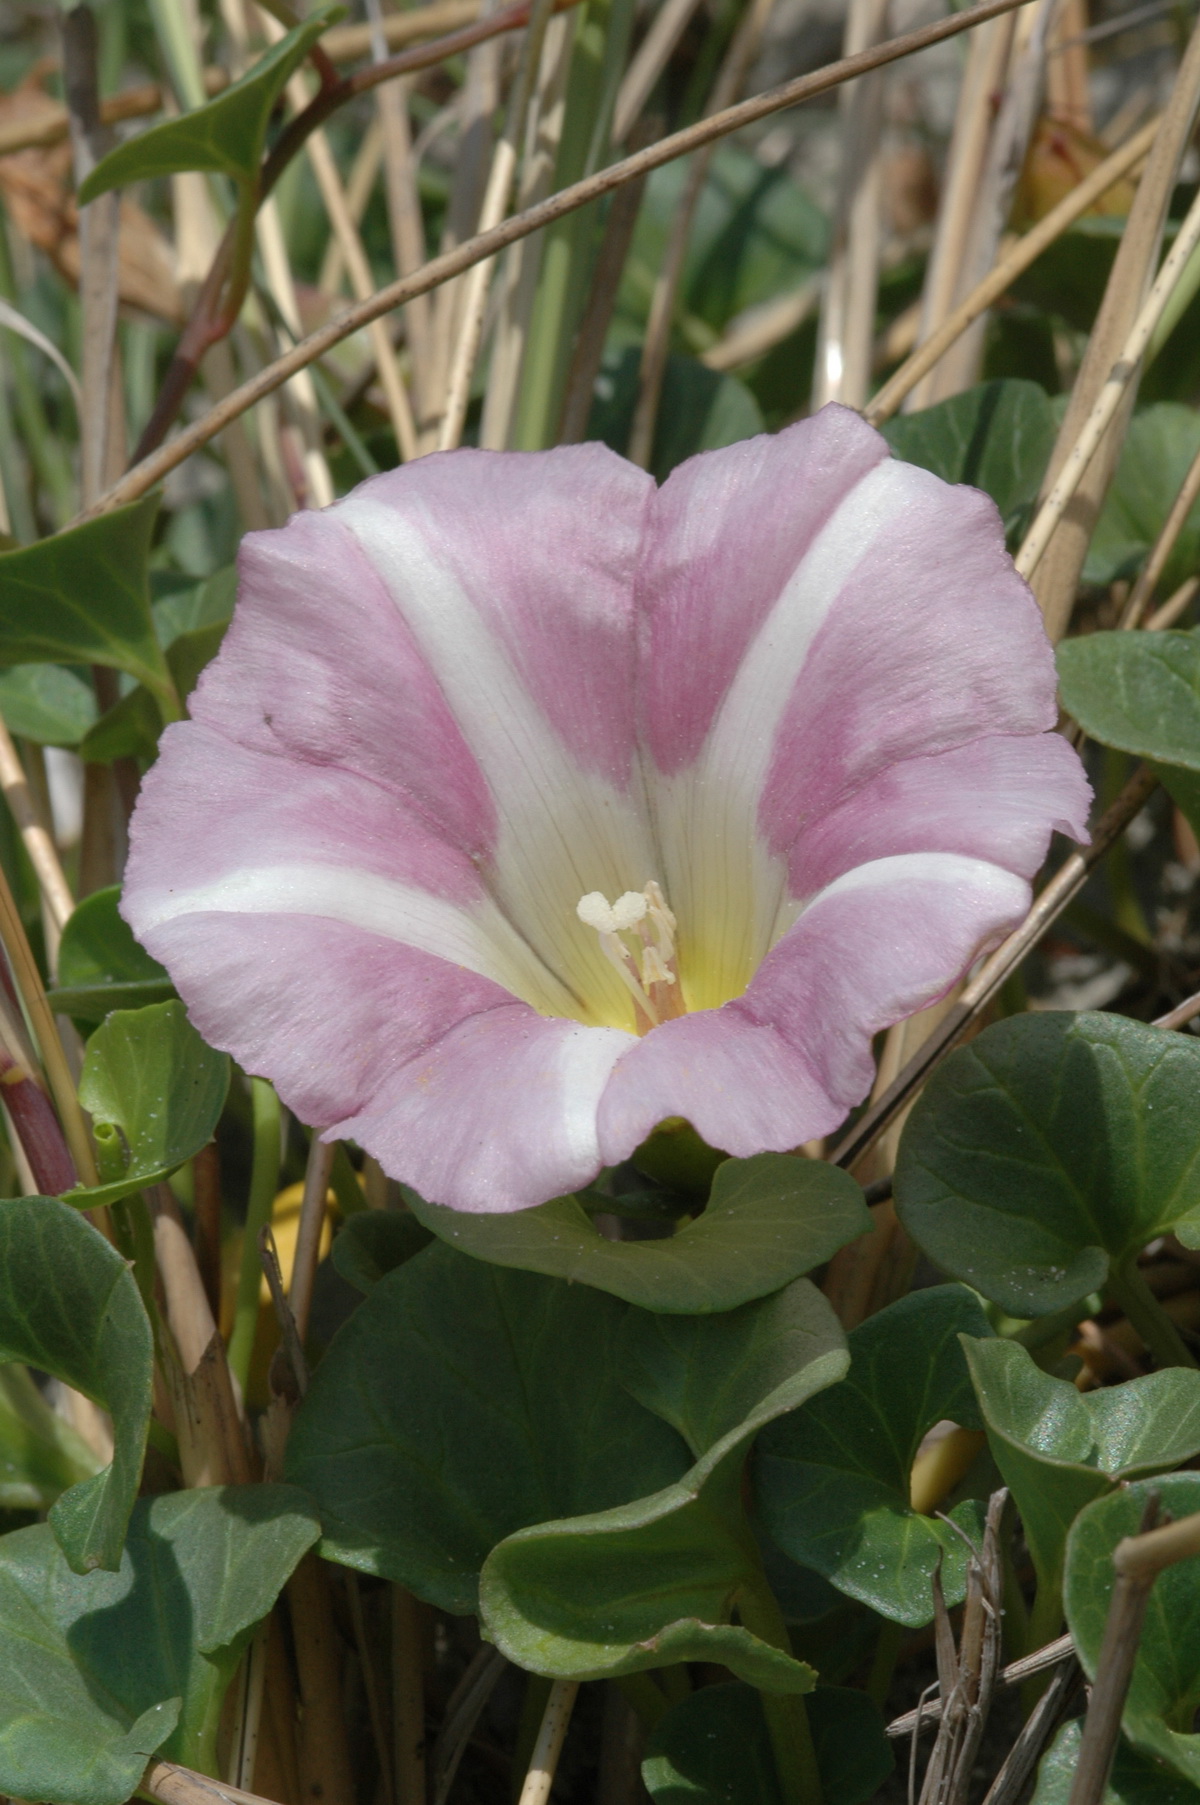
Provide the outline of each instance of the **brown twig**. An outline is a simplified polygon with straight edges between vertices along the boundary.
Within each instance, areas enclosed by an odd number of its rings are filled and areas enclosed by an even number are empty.
[[[1070,1634],[1065,1634],[1043,1648],[1005,1666],[997,1675],[997,1684],[1006,1687],[1022,1684],[1025,1680],[1069,1660],[1074,1654],[1074,1643]],[[886,1726],[886,1734],[893,1740],[909,1737],[917,1727],[935,1727],[941,1716],[942,1700],[933,1700],[894,1719]]]
[[[1129,596],[1119,624],[1122,629],[1129,630],[1138,626],[1200,492],[1200,450],[1192,461],[1151,551],[1150,555]]]
[[[1068,1805],[1099,1805],[1104,1796],[1109,1772],[1120,1735],[1122,1711],[1130,1683],[1152,1588],[1161,1567],[1182,1556],[1170,1552],[1165,1560],[1156,1557],[1157,1550],[1148,1558],[1126,1557],[1123,1564],[1116,1558],[1139,1542],[1144,1545],[1156,1524],[1159,1508],[1158,1494],[1150,1493],[1138,1537],[1124,1540],[1113,1554],[1117,1572],[1088,1708]]]
[[[476,263],[624,184],[745,126],[828,91],[857,76],[906,57],[1022,5],[1030,0],[984,0],[979,4],[758,95],[684,129],[572,185],[429,262],[422,270],[385,286],[371,300],[348,309],[339,319],[311,334],[134,467],[80,518],[89,518],[136,499],[297,370],[313,362],[374,319],[441,285]]]

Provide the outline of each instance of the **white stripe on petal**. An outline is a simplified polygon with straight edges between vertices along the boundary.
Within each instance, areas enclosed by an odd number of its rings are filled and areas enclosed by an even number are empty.
[[[201,887],[144,896],[140,902],[139,931],[144,933],[179,916],[208,913],[307,915],[335,921],[430,953],[498,984],[548,1016],[580,1017],[581,1002],[556,980],[490,899],[464,907],[374,873],[343,867],[300,863],[245,869]]]
[[[426,537],[397,510],[373,500],[368,487],[338,504],[338,519],[351,530],[383,578],[433,672],[496,800],[500,829],[490,881],[500,907],[551,969],[596,1000],[604,1020],[624,1024],[630,1017],[629,1003],[593,934],[577,919],[576,904],[588,892],[616,896],[657,876],[653,839],[636,793],[623,793],[600,776],[581,770],[539,710],[485,618]]]
[[[772,762],[778,730],[811,646],[854,569],[931,478],[909,466],[888,459],[874,468],[852,489],[813,542],[756,635],[717,714],[697,764],[669,779],[654,778],[652,793],[668,898],[680,922],[680,972],[689,1009],[712,1008],[742,993],[759,964],[796,912],[787,917],[787,871],[785,862],[771,854],[758,831],[758,806]]]

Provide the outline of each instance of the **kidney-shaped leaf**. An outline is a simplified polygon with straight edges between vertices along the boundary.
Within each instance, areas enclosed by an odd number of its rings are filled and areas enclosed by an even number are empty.
[[[642,1769],[644,1783],[656,1805],[783,1805],[761,1697],[749,1686],[734,1682],[698,1688],[665,1713],[651,1735]],[[804,1700],[824,1796],[829,1805],[860,1805],[872,1798],[893,1771],[894,1760],[877,1706],[862,1690],[840,1687],[820,1687]]]
[[[613,1347],[625,1308],[599,1291],[483,1264],[435,1243],[380,1279],[334,1339],[298,1412],[288,1441],[287,1475],[315,1498],[325,1530],[324,1552],[346,1564],[396,1580],[443,1609],[466,1614],[477,1609],[478,1574],[492,1546],[523,1525],[613,1505],[657,1490],[683,1474],[690,1461],[678,1433],[635,1402],[616,1380]]]
[[[177,704],[168,668],[152,624],[146,565],[159,498],[154,495],[17,550],[0,554],[0,666],[57,661],[73,664],[98,664],[124,670],[142,682],[176,714]]]
[[[1200,1117],[1195,1102],[1200,1081],[1200,1043],[1112,1014],[1022,1014],[996,1023],[936,1071],[905,1127],[895,1174],[896,1205],[907,1230],[937,1266],[972,1285],[1015,1317],[1042,1315],[1067,1307],[1103,1283],[1110,1269],[1156,1235],[1175,1228],[1186,1237],[1200,1222]]]
[[[839,1379],[848,1365],[843,1336],[827,1300],[803,1278],[781,1292],[726,1314],[679,1319],[630,1310],[618,1342],[618,1370],[623,1382],[647,1407],[680,1429],[700,1457],[689,1473],[661,1492],[606,1512],[532,1526],[497,1546],[484,1566],[480,1591],[482,1616],[489,1635],[514,1661],[531,1671],[582,1678],[624,1673],[677,1660],[716,1660],[750,1683],[769,1691],[807,1691],[812,1672],[730,1620],[735,1610],[753,1624],[755,1601],[767,1585],[743,1508],[740,1489],[746,1449],[759,1427]]]
[[[1042,387],[1032,381],[1008,379],[988,381],[928,408],[892,419],[882,430],[897,457],[931,470],[948,482],[970,484],[992,496],[1008,528],[1021,521],[1037,494],[1057,434],[1054,408]]]
[[[98,1566],[115,1570],[138,1485],[152,1398],[153,1334],[132,1273],[120,1255],[81,1215],[58,1200],[35,1197],[0,1202],[0,1361],[21,1361],[54,1375],[108,1409],[113,1419],[114,1453],[112,1464],[64,1492],[50,1512],[50,1522],[72,1568],[82,1573]]]
[[[1067,1534],[1080,1509],[1124,1479],[1172,1468],[1200,1452],[1200,1372],[1175,1368],[1161,1371],[1119,1385],[1080,1395],[1075,1386],[1043,1372],[1020,1344],[995,1337],[980,1341],[962,1340],[995,1462],[1014,1497],[1041,1587],[1059,1588]]]
[[[57,664],[32,662],[0,673],[0,713],[11,734],[46,745],[72,747],[78,744],[96,719],[96,697],[91,685],[75,672]]]
[[[960,1286],[944,1286],[915,1292],[865,1321],[848,1336],[851,1360],[848,1378],[765,1431],[754,1456],[757,1497],[764,1524],[777,1545],[794,1560],[821,1573],[841,1591],[868,1604],[888,1618],[917,1628],[933,1617],[931,1578],[940,1561],[947,1600],[957,1603],[965,1589],[966,1552],[961,1536],[943,1521],[915,1513],[910,1507],[910,1475],[919,1444],[929,1428],[944,1418],[973,1429],[980,1422],[958,1334],[987,1335],[990,1331],[977,1299]],[[950,1513],[973,1536],[979,1528],[979,1506],[969,1500]]]
[[[1157,762],[1200,772],[1200,629],[1159,632],[1098,632],[1062,642],[1057,655],[1063,704],[1092,738]]]
[[[764,1154],[742,1161],[726,1160],[717,1170],[706,1210],[666,1240],[615,1242],[602,1236],[575,1197],[562,1198],[533,1209],[506,1215],[470,1215],[411,1199],[412,1210],[428,1228],[463,1252],[495,1264],[541,1272],[594,1286],[650,1310],[686,1314],[727,1310],[777,1289],[829,1259],[838,1248],[870,1229],[871,1222],[860,1187],[844,1172],[827,1164],[779,1154]]]
[[[1155,1580],[1122,1718],[1124,1731],[1136,1748],[1163,1760],[1194,1785],[1200,1785],[1200,1735],[1190,1733],[1200,1695],[1200,1555],[1166,1568]],[[1111,1555],[1120,1539],[1137,1534],[1149,1496],[1158,1493],[1161,1511],[1177,1519],[1200,1512],[1200,1473],[1188,1472],[1140,1481],[1093,1502],[1078,1517],[1068,1537],[1065,1594],[1067,1619],[1081,1662],[1090,1678],[1095,1678],[1115,1576]]]
[[[1123,1738],[1118,1746],[1103,1797],[1103,1805],[1198,1805],[1196,1788],[1165,1764],[1134,1749]],[[1082,1737],[1082,1719],[1076,1719],[1065,1724],[1039,1766],[1037,1786],[1030,1805],[1069,1805]]]
[[[188,1022],[182,1002],[172,1001],[141,1009],[114,1012],[89,1040],[79,1087],[80,1100],[93,1117],[100,1160],[102,1184],[92,1188],[79,1187],[67,1195],[81,1207],[115,1201],[166,1177],[207,1144],[216,1126],[229,1088],[229,1058],[210,1049]]]
[[[240,79],[202,107],[167,120],[126,141],[100,160],[80,188],[79,199],[83,204],[116,187],[145,178],[189,171],[217,172],[247,183],[257,175],[271,114],[289,78],[330,23],[345,11],[340,5],[325,5],[273,45]]]
[[[136,1789],[152,1752],[215,1775],[216,1735],[221,1703],[249,1632],[271,1607],[302,1554],[316,1541],[320,1529],[304,1496],[288,1486],[194,1489],[141,1501],[135,1509],[118,1572],[78,1577],[69,1571],[48,1527],[41,1524],[0,1538],[0,1638],[6,1653],[0,1668],[0,1787],[9,1794],[68,1805],[121,1805]]]
[[[58,986],[49,996],[56,1010],[85,1021],[101,1021],[113,1009],[128,1009],[169,1000],[174,994],[167,972],[144,951],[119,913],[119,886],[94,891],[74,909],[64,928],[58,957]]]

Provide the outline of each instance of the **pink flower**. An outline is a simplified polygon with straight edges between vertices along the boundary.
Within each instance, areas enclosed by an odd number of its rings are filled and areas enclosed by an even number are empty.
[[[740,1157],[830,1132],[871,1085],[871,1035],[945,993],[978,953],[1022,917],[1053,827],[1082,836],[1090,794],[1077,755],[1055,732],[1055,668],[1035,604],[1010,562],[991,500],[891,459],[885,442],[853,413],[832,406],[803,424],[690,460],[662,486],[598,444],[527,455],[453,451],[377,477],[331,508],[245,540],[236,619],[192,700],[192,721],[169,728],[135,815],[124,909],[138,937],[169,970],[205,1038],[273,1082],[302,1120],[355,1140],[431,1200],[472,1211],[514,1211],[577,1188],[629,1154],[664,1117],[687,1117],[709,1143]]]

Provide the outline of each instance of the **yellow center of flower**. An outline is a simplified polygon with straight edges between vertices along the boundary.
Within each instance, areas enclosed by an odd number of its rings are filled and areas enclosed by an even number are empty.
[[[657,882],[649,880],[640,892],[627,891],[611,903],[600,891],[586,893],[575,906],[579,920],[596,931],[604,955],[610,960],[633,997],[636,1027],[639,1034],[685,1012],[680,986],[675,945],[676,921]]]

